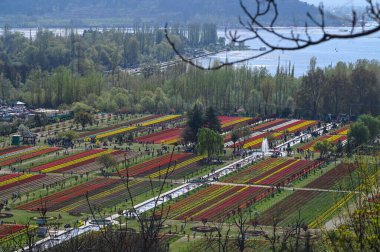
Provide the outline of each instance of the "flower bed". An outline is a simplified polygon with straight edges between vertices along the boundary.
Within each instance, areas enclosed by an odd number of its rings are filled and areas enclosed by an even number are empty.
[[[21,205],[15,208],[19,209],[33,211],[38,211],[41,206],[41,201],[45,207],[45,204],[48,211],[56,211],[67,212],[72,214],[85,213],[90,213],[89,203],[94,211],[100,208],[110,207],[123,202],[130,197],[123,180],[119,179],[96,178],[96,179],[50,195]],[[133,197],[137,196],[152,190],[150,181],[142,181],[134,180],[129,183],[129,187]],[[154,188],[161,184],[158,182],[152,182]]]
[[[42,147],[35,147],[25,148],[20,151],[9,153],[8,152],[8,156],[0,158],[0,166],[10,165],[11,164],[36,157],[53,152],[60,150],[60,148],[56,147],[50,147],[44,146]]]
[[[325,141],[326,140],[334,144],[337,144],[339,141],[343,142],[348,139],[347,138],[348,130],[348,126],[347,126],[333,132],[328,135],[326,135],[319,137],[313,141],[308,143],[304,145],[299,149],[304,150],[309,150],[314,151],[314,149],[315,145],[319,142]]]
[[[296,133],[297,131],[301,131],[305,130],[309,127],[312,127],[318,124],[318,121],[310,120],[297,120],[295,122],[284,126],[276,129],[275,132],[288,133]]]
[[[145,122],[139,124],[139,126],[144,127],[151,126],[175,120],[179,120],[183,118],[183,116],[179,115],[167,115],[149,121],[145,121]]]
[[[134,140],[138,142],[149,143],[153,143],[160,144],[158,143],[167,144],[174,144],[179,142],[181,138],[181,136],[183,129],[181,128],[174,128],[172,129],[168,129],[163,131],[157,132],[140,137],[139,137]]]
[[[115,175],[135,177],[144,177],[142,176],[153,178],[164,177],[168,173],[169,178],[182,178],[181,176],[187,175],[198,168],[197,162],[204,158],[203,156],[195,156],[189,153],[177,153],[172,155],[170,154],[164,155],[127,168],[122,170],[115,174]]]
[[[27,229],[27,226],[23,225],[15,224],[0,224],[0,244],[9,240],[24,233]]]
[[[54,176],[43,174],[33,175],[27,174],[27,176],[20,173],[12,174],[0,176],[1,183],[4,183],[2,187],[0,187],[0,200],[11,199],[16,191],[20,195],[22,195],[40,189],[48,187],[54,187],[59,186],[59,182],[66,180],[67,178],[60,176]],[[4,181],[8,181],[5,184]]]
[[[96,149],[86,151],[67,157],[60,159],[29,169],[34,172],[41,172],[45,173],[52,172],[65,172],[69,170],[73,170],[79,167],[96,161],[96,159],[102,155],[109,154],[115,155],[123,153],[122,151],[110,150]]]
[[[118,124],[110,126],[95,130],[93,130],[86,132],[80,134],[79,137],[95,136],[103,132],[115,130],[115,129],[128,126],[135,124],[137,124],[145,121],[154,119],[160,117],[160,115],[149,115],[151,116],[146,116],[136,119],[129,120],[123,123]]]
[[[16,152],[22,150],[26,148],[30,148],[30,146],[8,146],[10,147],[1,148],[0,151],[0,158],[2,158],[2,156],[9,153]]]
[[[237,126],[238,125],[245,125],[253,123],[259,120],[258,118],[244,117],[236,117],[222,116],[218,116],[219,122],[220,120],[221,127],[223,131],[228,131]]]
[[[244,169],[237,172],[222,181],[230,183],[245,184],[250,184],[273,185],[275,186],[280,185],[285,185],[296,179],[319,166],[321,163],[318,161],[311,161],[295,159],[275,158],[271,158],[252,165],[251,165]]]
[[[247,207],[273,193],[276,189],[272,188],[265,188],[252,186],[230,185],[212,185],[201,190],[177,202],[170,205],[170,218],[181,220],[187,219],[200,221],[205,220],[211,221],[232,216],[242,209]],[[305,174],[319,165],[319,163],[311,161],[290,159],[269,159],[258,163],[234,174],[230,177],[224,180],[224,182],[233,183],[245,183],[265,185],[282,186]]]
[[[328,209],[338,199],[345,196],[345,193],[336,193],[314,190],[310,191],[306,190],[299,190],[274,205],[261,214],[259,221],[260,224],[271,225],[273,220],[273,216],[275,216],[279,222],[284,221],[291,222],[291,218],[295,218],[299,210],[305,209],[305,211],[301,211],[301,214],[305,214],[305,221],[308,223],[312,222],[314,218]],[[352,172],[356,169],[352,166],[344,164],[340,164],[331,170],[305,186],[305,188],[331,189],[338,184]],[[317,211],[313,210],[313,206],[318,206]]]

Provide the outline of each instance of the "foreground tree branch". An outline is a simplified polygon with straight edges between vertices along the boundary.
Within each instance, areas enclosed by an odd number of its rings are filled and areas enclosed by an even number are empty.
[[[319,5],[319,16],[314,16],[309,13],[305,13],[308,19],[303,27],[291,28],[289,34],[284,34],[275,27],[280,12],[276,0],[255,0],[256,6],[253,10],[249,9],[243,0],[240,0],[240,6],[244,13],[245,17],[239,17],[239,22],[243,29],[249,32],[250,36],[242,38],[238,31],[226,31],[226,38],[233,43],[242,43],[250,41],[258,41],[268,49],[265,51],[260,51],[256,54],[245,58],[229,62],[217,63],[216,65],[205,67],[200,64],[193,58],[189,58],[183,55],[178,49],[173,41],[170,37],[170,29],[167,23],[165,27],[165,36],[168,42],[181,60],[191,65],[203,70],[213,70],[262,57],[275,51],[293,51],[302,49],[336,39],[349,39],[366,36],[380,31],[380,7],[379,3],[372,0],[365,0],[367,4],[365,12],[360,16],[356,10],[352,10],[352,14],[349,21],[351,28],[345,32],[339,33],[327,30],[327,21],[326,16],[328,16],[324,9],[323,5]],[[322,34],[314,37],[310,32],[310,27],[318,29]],[[365,26],[368,21],[373,22],[375,26],[369,27]],[[263,17],[270,18],[269,24],[263,21]]]

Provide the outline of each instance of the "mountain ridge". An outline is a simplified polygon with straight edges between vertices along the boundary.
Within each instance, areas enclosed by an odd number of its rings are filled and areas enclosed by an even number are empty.
[[[63,22],[76,22],[85,26],[91,26],[91,21],[94,22],[115,25],[131,25],[137,22],[153,23],[162,25],[167,22],[187,24],[185,23],[199,22],[203,23],[208,22],[216,23],[221,25],[232,24],[238,24],[238,17],[245,15],[239,4],[239,0],[185,0],[181,1],[175,0],[70,0],[1,0],[0,5],[0,23],[14,25],[19,25],[23,23],[44,23],[44,20],[60,20]],[[280,13],[276,25],[282,26],[297,25],[303,25],[307,19],[306,13],[308,12],[318,18],[318,9],[314,6],[298,0],[283,0],[278,2],[278,6]],[[254,1],[245,1],[251,10],[255,10]],[[267,16],[262,19],[264,23],[268,23],[272,20]]]

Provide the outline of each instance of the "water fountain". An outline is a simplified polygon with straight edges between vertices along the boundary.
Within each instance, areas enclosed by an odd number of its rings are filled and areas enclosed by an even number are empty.
[[[263,154],[264,155],[268,154],[269,150],[269,146],[267,138],[264,138],[262,143],[261,150]]]

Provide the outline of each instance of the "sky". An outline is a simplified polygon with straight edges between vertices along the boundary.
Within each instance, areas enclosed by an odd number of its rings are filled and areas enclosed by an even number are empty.
[[[361,6],[366,5],[366,1],[364,0],[301,0],[301,1],[317,5],[321,2],[323,2],[325,6],[334,6],[332,7],[341,6],[348,6],[352,5],[357,6]]]

